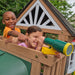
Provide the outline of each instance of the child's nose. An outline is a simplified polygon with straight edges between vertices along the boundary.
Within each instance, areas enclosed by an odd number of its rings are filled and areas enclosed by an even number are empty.
[[[11,20],[10,18],[10,22],[13,22],[12,18]]]
[[[36,38],[35,40],[37,43],[38,39],[38,38]]]

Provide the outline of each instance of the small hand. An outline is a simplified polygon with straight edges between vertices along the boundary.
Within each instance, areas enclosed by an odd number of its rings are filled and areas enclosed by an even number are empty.
[[[11,37],[5,40],[5,42],[6,44],[11,43],[12,43],[12,37]]]
[[[29,38],[27,36],[23,34],[19,34],[18,36],[18,40],[23,42]]]
[[[37,39],[37,44],[38,42],[37,47],[36,49],[40,51],[42,47],[43,43],[44,42],[40,39]]]
[[[61,53],[58,52],[54,52],[57,54],[54,55],[58,58],[61,58]]]

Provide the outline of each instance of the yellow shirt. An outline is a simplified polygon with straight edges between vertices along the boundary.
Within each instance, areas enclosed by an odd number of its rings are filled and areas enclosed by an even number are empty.
[[[3,33],[3,37],[8,38],[11,36],[8,36],[8,32],[13,30],[10,29],[12,28],[6,27],[5,28]],[[21,32],[20,29],[15,27],[15,31]]]

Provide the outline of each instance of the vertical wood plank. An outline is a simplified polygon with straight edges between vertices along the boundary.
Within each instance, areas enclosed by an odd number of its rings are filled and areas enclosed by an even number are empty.
[[[35,14],[34,20],[34,24],[38,23],[37,22],[38,14],[39,9],[39,5],[36,5]]]
[[[41,63],[34,61],[32,61],[31,72],[31,74],[29,75],[40,75],[41,65]]]
[[[60,71],[60,62],[57,62],[56,69],[56,74],[54,75],[59,75]]]
[[[55,73],[56,67],[55,69],[56,65],[55,63],[52,67],[51,75],[55,75]]]
[[[61,63],[62,67],[61,75],[64,75],[65,68],[66,60],[66,55],[62,60],[62,65]]]
[[[62,71],[62,60],[60,60],[59,63],[59,75],[61,75]]]
[[[44,70],[43,75],[51,75],[51,67],[47,66],[44,66]]]
[[[29,14],[30,23],[33,24],[33,20],[32,13],[30,11]]]

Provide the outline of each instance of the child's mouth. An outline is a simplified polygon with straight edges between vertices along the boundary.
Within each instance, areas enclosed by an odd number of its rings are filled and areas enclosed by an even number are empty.
[[[14,25],[10,25],[10,28],[13,29],[14,29],[15,26]]]

